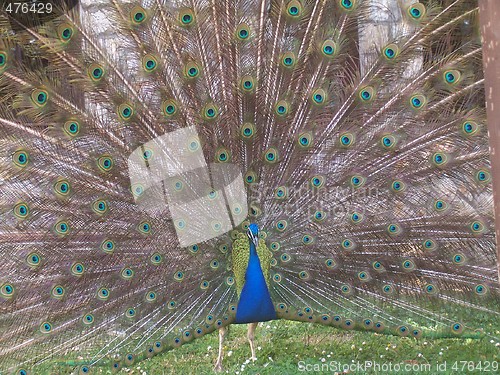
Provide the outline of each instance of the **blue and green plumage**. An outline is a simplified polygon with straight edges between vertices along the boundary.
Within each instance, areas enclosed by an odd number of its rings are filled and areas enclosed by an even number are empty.
[[[233,272],[235,273],[239,298],[234,323],[247,323],[265,321],[276,319],[276,312],[268,290],[269,284],[270,252],[263,242],[256,248],[252,235],[258,243],[258,228],[256,224],[250,224],[248,232],[249,236],[247,246],[249,250],[244,250],[241,248],[242,236],[238,239],[241,244],[233,245]],[[264,268],[267,274],[262,273]]]
[[[0,35],[0,373],[27,369],[37,374],[37,366],[46,360],[81,365],[81,370],[103,365],[116,369],[178,346],[230,324],[279,318],[306,321],[342,328],[417,337],[474,337],[481,333],[497,340],[499,328],[485,323],[499,317],[491,175],[485,119],[481,45],[477,25],[477,3],[469,0],[392,2],[386,17],[391,32],[377,32],[379,18],[390,2],[383,0],[317,0],[165,1],[123,2],[119,0],[85,5],[35,28],[12,27],[5,11],[0,14],[0,23],[11,31]],[[175,170],[174,158],[200,154],[208,164],[235,165],[242,175],[247,200],[223,204],[236,225],[233,231],[222,230],[215,207],[218,180],[193,188],[193,181],[205,181],[196,168],[179,172],[153,186],[131,180],[130,155],[138,149],[149,169],[159,158],[158,149],[145,147],[152,140],[193,126],[198,135],[179,145],[179,152],[163,162],[166,171]],[[180,247],[177,233],[208,224],[216,235],[210,239]],[[190,211],[182,218],[175,217],[171,202],[189,202]],[[251,222],[259,226],[259,241],[255,243],[246,235]],[[236,192],[229,187],[218,196],[232,197]],[[199,205],[200,190],[207,199],[205,207]],[[158,194],[167,200],[148,201]],[[255,309],[257,299],[265,308]]]

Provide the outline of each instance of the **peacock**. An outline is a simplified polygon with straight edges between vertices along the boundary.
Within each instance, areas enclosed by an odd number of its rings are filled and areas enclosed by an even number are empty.
[[[229,324],[249,324],[248,336],[253,358],[256,322],[283,319],[321,324],[342,329],[421,338],[499,338],[500,298],[496,260],[492,189],[477,1],[471,0],[113,0],[96,2],[82,1],[36,2],[37,7],[1,8],[0,28],[0,373],[33,374],[47,361],[69,365],[82,375],[102,366],[116,371],[216,331],[222,340],[215,369],[222,369],[223,343]]]

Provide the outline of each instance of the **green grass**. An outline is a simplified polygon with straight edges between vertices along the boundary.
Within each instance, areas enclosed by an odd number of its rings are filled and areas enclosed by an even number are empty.
[[[326,373],[335,374],[336,367],[328,365],[334,361],[343,364],[376,362],[380,365],[399,364],[410,366],[409,371],[385,371],[382,367],[379,372],[371,368],[350,371],[349,373],[372,374],[400,373],[405,374],[452,374],[471,373],[494,374],[493,367],[486,371],[487,361],[500,363],[500,343],[489,338],[473,339],[419,339],[398,337],[357,331],[345,331],[313,324],[284,321],[260,323],[256,331],[257,361],[247,361],[250,357],[250,350],[246,337],[246,325],[232,325],[225,346],[224,373],[235,374],[267,374],[274,375],[283,374]],[[213,367],[217,357],[218,347],[218,336],[215,332],[179,348],[166,352],[122,370],[120,374],[152,375],[175,374],[214,374]],[[483,371],[463,369],[461,361],[470,361],[477,365],[482,362]],[[52,371],[46,367],[41,373],[54,374],[66,373],[52,367]],[[299,371],[299,362],[308,367],[309,371]],[[446,361],[447,371],[439,371],[435,365],[440,364],[442,370]],[[424,367],[412,368],[421,365],[430,365],[430,371]],[[108,373],[103,368],[92,373]],[[454,372],[453,364],[458,366]]]
[[[259,324],[256,334],[257,362],[246,362],[250,357],[250,350],[246,337],[246,325],[231,325],[229,337],[225,344],[224,372],[246,374],[302,374],[306,371],[300,371],[298,365],[301,360],[314,371],[314,365],[319,366],[335,361],[345,364],[356,362],[375,361],[381,364],[386,363],[431,364],[432,373],[436,373],[436,363],[448,362],[450,367],[454,361],[499,361],[500,346],[486,338],[480,339],[457,339],[419,340],[362,332],[345,331],[313,324],[282,321]],[[213,334],[185,346],[154,358],[134,367],[129,373],[140,374],[139,367],[148,374],[164,374],[183,373],[210,374],[217,357],[218,343],[218,336]],[[324,373],[336,369],[323,366],[324,371],[316,371],[316,373]],[[426,373],[422,371],[406,373]],[[367,373],[377,373],[371,370]]]

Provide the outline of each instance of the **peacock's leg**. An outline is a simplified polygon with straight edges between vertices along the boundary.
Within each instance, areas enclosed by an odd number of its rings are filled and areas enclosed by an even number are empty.
[[[223,370],[222,364],[223,356],[223,347],[224,341],[229,329],[228,325],[227,327],[223,327],[219,329],[219,350],[218,357],[217,361],[215,365],[214,371],[218,372],[222,372]]]
[[[248,330],[247,337],[250,344],[251,352],[252,356],[251,358],[254,362],[257,358],[256,357],[254,343],[254,336],[255,330],[258,324],[259,323],[250,323],[248,326]]]

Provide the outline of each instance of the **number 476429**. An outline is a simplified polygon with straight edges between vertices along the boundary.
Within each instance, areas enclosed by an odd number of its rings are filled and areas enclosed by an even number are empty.
[[[5,11],[9,13],[20,14],[25,13],[23,14],[30,13],[40,13],[44,14],[48,13],[52,13],[53,7],[50,2],[44,3],[38,3],[18,2],[10,3],[6,4]]]

